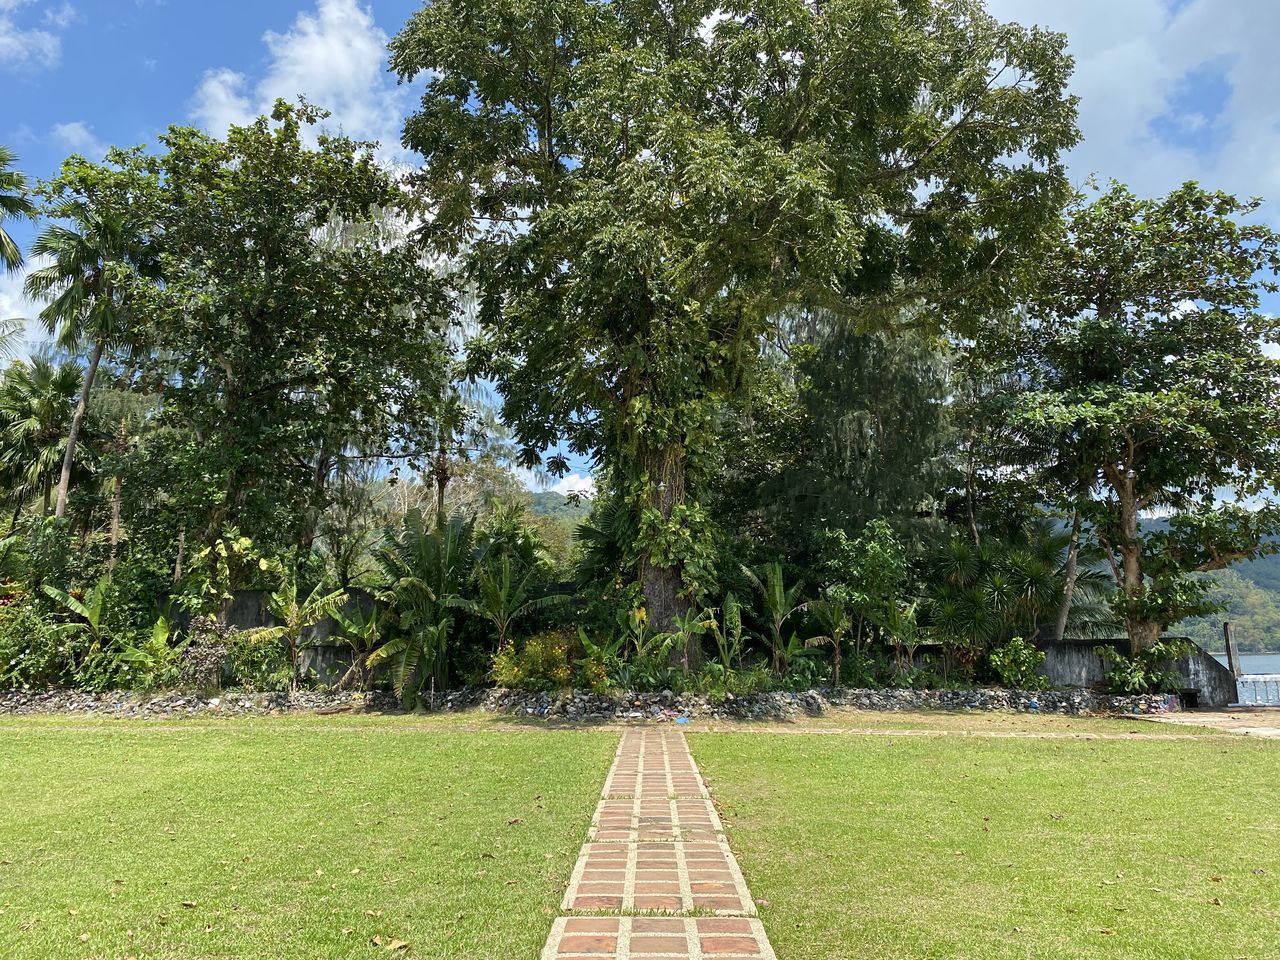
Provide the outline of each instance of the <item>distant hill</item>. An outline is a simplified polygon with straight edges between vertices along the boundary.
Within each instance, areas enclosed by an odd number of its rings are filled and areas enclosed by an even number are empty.
[[[591,511],[591,501],[586,498],[579,498],[576,503],[563,494],[551,491],[532,492],[530,511],[533,515],[568,521],[574,524],[583,522]]]

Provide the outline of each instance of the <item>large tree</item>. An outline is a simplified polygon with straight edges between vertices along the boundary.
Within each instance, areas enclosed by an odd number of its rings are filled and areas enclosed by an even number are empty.
[[[318,136],[311,147],[307,130],[326,116],[311,106],[278,103],[271,117],[231,129],[223,141],[191,128],[173,128],[162,138],[161,277],[145,298],[157,355],[153,376],[164,383],[164,420],[185,432],[192,441],[174,449],[201,486],[201,502],[190,511],[192,539],[212,539],[230,522],[268,544],[310,548],[331,495],[332,479],[348,462],[410,456],[426,448],[442,384],[446,301],[418,251],[388,225],[407,216],[407,198],[393,175],[376,162],[371,145],[336,136]]]
[[[1260,308],[1260,294],[1278,290],[1272,278],[1280,269],[1280,235],[1251,219],[1259,204],[1189,183],[1160,199],[1142,199],[1116,183],[1090,203],[1081,198],[1070,213],[1062,241],[1044,258],[1043,281],[1009,354],[1022,391],[1006,412],[1031,447],[1049,455],[1035,476],[1047,501],[1072,498],[1109,559],[1117,588],[1117,612],[1124,618],[1134,652],[1157,641],[1164,626],[1204,610],[1201,583],[1187,576],[1276,549],[1270,538],[1280,530],[1280,505],[1273,499],[1280,484],[1280,362],[1270,352],[1280,339],[1280,318]]]
[[[110,347],[131,351],[138,346],[138,332],[129,293],[132,277],[155,262],[151,238],[151,204],[157,184],[155,174],[138,151],[111,150],[107,164],[93,164],[75,155],[65,162],[59,176],[39,188],[48,202],[44,213],[53,222],[38,236],[31,251],[46,262],[28,275],[24,288],[31,297],[48,301],[39,316],[60,347],[72,353],[87,349],[88,359],[79,400],[72,417],[57,490],[55,516],[65,516],[79,435],[87,417],[90,399],[101,362]]]
[[[742,0],[738,1],[438,0],[419,11],[392,44],[393,66],[404,80],[424,83],[421,109],[405,123],[404,143],[426,158],[417,183],[430,206],[423,237],[441,250],[463,250],[482,299],[486,335],[478,351],[505,397],[504,413],[531,464],[564,439],[572,451],[597,456],[637,522],[636,572],[653,622],[665,627],[713,576],[709,526],[699,491],[716,409],[739,390],[770,321],[792,303],[819,304],[874,325],[944,309],[954,320],[999,301],[1065,198],[1059,152],[1076,141],[1074,100],[1064,93],[1071,65],[1063,36],[999,23],[975,0]],[[547,466],[568,469],[558,455]]]

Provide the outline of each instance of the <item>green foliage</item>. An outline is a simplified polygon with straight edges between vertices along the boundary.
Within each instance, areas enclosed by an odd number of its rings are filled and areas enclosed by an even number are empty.
[[[417,449],[431,433],[430,417],[443,390],[446,300],[439,284],[405,236],[406,198],[393,175],[374,161],[371,145],[328,134],[311,139],[307,129],[323,121],[325,114],[309,106],[278,103],[270,116],[230,130],[222,140],[190,128],[173,128],[160,139],[165,152],[153,160],[162,182],[156,218],[163,240],[158,279],[141,283],[137,294],[152,352],[144,374],[165,385],[161,422],[201,437],[183,451],[187,475],[206,479],[199,491],[179,491],[191,537],[205,543],[227,523],[240,527],[269,549],[312,545],[328,496],[326,483],[352,448],[362,454],[389,455]]]
[[[871,17],[858,5],[748,6],[739,15],[713,19],[714,5],[686,6],[658,16],[644,7],[563,0],[532,6],[501,0],[466,3],[441,0],[419,10],[392,44],[392,69],[423,89],[419,110],[405,122],[404,141],[426,159],[415,182],[430,212],[421,232],[436,251],[464,254],[468,279],[478,284],[484,330],[473,356],[502,392],[504,417],[530,464],[563,436],[573,452],[598,451],[612,486],[636,526],[639,581],[655,624],[665,631],[697,596],[714,588],[714,523],[703,502],[720,404],[745,392],[762,337],[787,305],[812,300],[888,324],[906,307],[943,307],[955,323],[1007,296],[1010,279],[1038,245],[1066,192],[1058,154],[1077,140],[1064,37],[996,22],[976,0],[881,7]]]
[[[1276,550],[1272,537],[1280,528],[1280,507],[1268,496],[1280,482],[1280,431],[1273,413],[1280,404],[1280,363],[1269,350],[1280,338],[1280,318],[1261,308],[1261,296],[1278,290],[1274,277],[1280,270],[1280,234],[1251,220],[1261,201],[1246,201],[1188,183],[1161,198],[1146,200],[1115,183],[1090,203],[1081,198],[1070,211],[1061,240],[1043,258],[1040,285],[1010,346],[1009,365],[1020,383],[1007,412],[1027,448],[1041,451],[1039,486],[1050,501],[1070,496],[1082,509],[1111,565],[1133,651],[1156,642],[1163,626],[1199,611],[1199,597],[1186,575]],[[1169,517],[1163,528],[1143,530],[1139,516],[1153,511]]]
[[[457,515],[446,518],[438,515],[429,528],[419,510],[409,511],[400,530],[387,530],[386,541],[376,555],[389,585],[379,595],[386,605],[385,642],[366,659],[370,668],[388,663],[393,686],[407,707],[415,704],[422,688],[429,684],[438,690],[447,688],[449,641],[454,622],[448,611],[457,604],[474,568],[474,522]]]
[[[1046,655],[1020,637],[1015,637],[1004,645],[992,651],[989,655],[990,665],[1003,686],[1018,690],[1044,690],[1049,688],[1050,682],[1048,677],[1039,672],[1046,660]]]
[[[274,692],[289,689],[295,676],[285,643],[278,637],[262,631],[231,631],[227,637],[227,652],[229,656],[231,669],[231,684],[250,691]]]
[[[324,619],[332,618],[349,598],[345,591],[332,589],[326,584],[318,584],[305,599],[300,599],[297,571],[285,573],[279,588],[272,592],[268,601],[268,608],[277,624],[244,631],[237,637],[237,643],[249,647],[257,645],[283,644],[289,665],[289,682],[291,689],[299,680],[299,659],[305,632]]]
[[[533,635],[517,648],[510,645],[503,646],[494,657],[492,668],[493,681],[500,687],[538,691],[556,690],[570,687],[574,679],[574,669],[571,659],[572,640],[565,630],[552,630]]]
[[[786,623],[801,610],[802,583],[796,583],[787,588],[781,563],[773,562],[763,565],[759,573],[743,567],[742,572],[758,594],[761,605],[761,612],[765,627],[764,638],[770,646],[772,670],[781,675],[787,672],[791,658],[804,649],[793,631],[789,636],[785,630]]]
[[[69,637],[45,616],[39,606],[26,597],[10,595],[0,607],[0,688],[23,687],[38,688],[74,683],[74,638]]]
[[[5,220],[33,219],[38,212],[29,197],[27,180],[23,174],[13,168],[18,159],[11,149],[0,144],[0,264],[7,272],[19,269],[23,263],[22,251],[5,229]]]
[[[1109,692],[1121,695],[1132,695],[1177,692],[1181,685],[1181,678],[1174,663],[1189,652],[1187,642],[1180,640],[1161,640],[1140,650],[1135,654],[1127,656],[1108,646],[1095,648],[1106,668],[1105,683]]]

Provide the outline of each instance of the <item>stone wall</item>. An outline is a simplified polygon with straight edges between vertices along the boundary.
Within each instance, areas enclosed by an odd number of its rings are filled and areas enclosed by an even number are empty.
[[[1163,696],[1111,697],[1082,690],[1036,692],[983,688],[968,690],[813,690],[802,692],[771,692],[719,700],[696,694],[677,695],[670,692],[597,694],[586,690],[542,693],[500,689],[470,689],[440,694],[431,705],[439,712],[457,712],[475,709],[525,718],[583,723],[682,722],[697,719],[725,719],[782,722],[823,714],[834,708],[898,712],[936,710],[959,711],[1003,711],[1073,715],[1121,714],[1133,716],[1178,710],[1178,698]],[[0,691],[0,715],[56,713],[99,716],[177,718],[205,715],[242,715],[293,712],[401,712],[397,700],[385,691],[359,695],[302,690],[296,693],[251,694],[233,691],[211,694],[175,692],[150,696],[127,693],[87,693],[72,691]]]

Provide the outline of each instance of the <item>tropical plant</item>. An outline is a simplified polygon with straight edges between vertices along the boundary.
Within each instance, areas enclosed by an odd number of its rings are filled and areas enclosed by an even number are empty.
[[[1104,681],[1109,691],[1116,694],[1129,695],[1176,692],[1181,685],[1181,677],[1176,665],[1177,660],[1188,653],[1190,646],[1185,640],[1167,639],[1145,646],[1136,653],[1126,656],[1110,646],[1095,647],[1104,664]]]
[[[56,363],[44,355],[36,355],[28,361],[17,360],[5,370],[0,387],[0,467],[6,488],[14,494],[15,512],[34,497],[42,496],[44,513],[50,512],[55,481],[65,456],[69,424],[75,399],[82,386],[82,371],[74,361]]]
[[[290,688],[296,688],[299,677],[300,656],[305,632],[324,619],[331,617],[348,599],[346,592],[340,589],[334,590],[323,584],[317,585],[306,598],[300,600],[297,573],[286,574],[279,588],[272,592],[268,600],[268,609],[274,619],[278,621],[275,625],[256,628],[242,632],[240,639],[244,642],[254,644],[282,643],[287,652],[290,669]]]
[[[388,530],[385,544],[378,550],[378,559],[389,585],[380,594],[387,606],[390,637],[365,660],[370,668],[388,663],[394,689],[408,707],[415,702],[423,686],[430,683],[435,690],[447,686],[449,636],[454,622],[447,612],[461,595],[474,567],[474,521],[456,514],[447,518],[437,514],[429,527],[419,509],[409,511],[400,530]]]
[[[502,687],[540,691],[566,688],[571,685],[574,673],[570,657],[571,640],[563,630],[553,630],[537,634],[518,647],[504,646],[498,651],[493,660],[492,675],[496,684]]]
[[[846,637],[853,632],[853,619],[848,605],[839,595],[830,595],[823,599],[806,604],[805,609],[813,615],[823,633],[808,639],[808,645],[829,644],[832,649],[831,685],[834,689],[841,685],[842,650]]]
[[[979,545],[959,535],[944,544],[929,565],[924,588],[924,614],[935,637],[954,654],[971,664],[987,651],[1019,635],[1035,641],[1044,626],[1053,624],[1059,615],[1069,581],[1072,589],[1065,632],[1070,636],[1098,636],[1114,628],[1115,618],[1106,602],[1108,579],[1092,551],[1083,551],[1072,573],[1071,532],[1059,529],[1047,521],[1035,521],[1003,539],[987,535]]]
[[[83,600],[68,592],[47,584],[43,585],[43,592],[61,606],[64,612],[78,618],[63,625],[62,629],[69,634],[85,634],[91,642],[89,653],[94,654],[100,652],[106,639],[106,609],[111,583],[109,577],[103,576],[84,595]]]
[[[770,647],[772,668],[777,675],[784,675],[787,671],[790,657],[798,650],[803,649],[803,645],[798,643],[795,632],[788,638],[783,629],[790,618],[802,609],[802,584],[798,582],[788,588],[785,584],[784,572],[781,563],[775,561],[763,565],[758,573],[742,565],[741,571],[758,593],[762,606],[766,632],[764,636]]]
[[[879,618],[878,623],[895,651],[899,674],[905,676],[912,672],[916,666],[915,660],[918,649],[926,640],[926,635],[919,622],[921,601],[917,599],[905,604],[895,604]]]
[[[34,219],[39,211],[29,198],[27,180],[23,174],[13,168],[18,159],[13,151],[0,144],[0,262],[9,272],[19,269],[24,263],[21,250],[4,227],[5,220]]]
[[[1002,684],[1007,687],[1020,690],[1046,690],[1050,684],[1049,678],[1040,671],[1046,660],[1046,654],[1020,637],[1015,637],[1007,643],[991,652],[989,658],[991,666]]]
[[[369,609],[358,603],[350,616],[339,606],[332,615],[339,626],[341,639],[347,643],[352,653],[352,663],[337,685],[339,690],[356,689],[364,690],[368,686],[371,676],[367,663],[368,656],[377,648],[381,629],[381,614],[375,609]]]
[[[167,616],[161,615],[141,640],[134,642],[122,642],[116,656],[131,688],[141,690],[166,686],[178,678],[180,660],[184,647],[171,644],[173,624]]]
[[[488,621],[495,629],[498,649],[510,645],[514,623],[529,614],[549,609],[570,599],[564,594],[532,596],[538,579],[535,570],[526,567],[521,573],[515,572],[512,555],[508,553],[500,553],[495,562],[480,564],[476,576],[477,598],[452,597],[447,601],[449,606],[459,608]]]
[[[53,222],[36,239],[31,253],[47,261],[29,274],[24,285],[28,296],[48,302],[38,315],[61,348],[73,353],[87,347],[89,356],[80,395],[70,422],[55,506],[55,517],[65,516],[77,443],[87,415],[89,401],[104,353],[109,347],[137,345],[138,334],[129,294],[132,276],[149,269],[155,257],[148,237],[149,225],[137,208],[139,187],[147,181],[127,154],[114,150],[112,156],[126,167],[118,168],[93,164],[76,157],[67,160],[60,175],[41,189],[51,200],[45,212]]]

